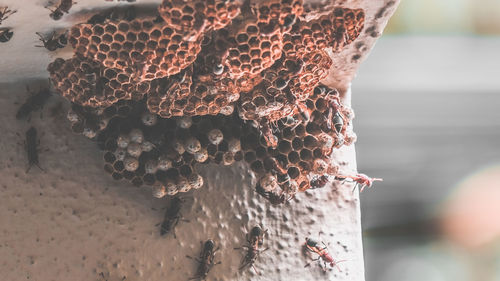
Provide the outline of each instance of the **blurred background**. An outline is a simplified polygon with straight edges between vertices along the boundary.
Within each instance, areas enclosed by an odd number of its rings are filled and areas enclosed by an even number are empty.
[[[500,0],[403,0],[368,59],[363,63],[353,84],[353,106],[356,112],[355,129],[358,135],[357,150],[359,171],[385,179],[361,193],[366,272],[366,281],[418,280],[439,281],[496,281],[500,280]]]

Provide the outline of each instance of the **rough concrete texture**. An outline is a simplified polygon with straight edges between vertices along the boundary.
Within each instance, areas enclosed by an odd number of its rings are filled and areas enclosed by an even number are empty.
[[[11,41],[0,46],[0,111],[2,139],[0,143],[0,218],[0,273],[3,280],[123,280],[185,280],[194,275],[197,264],[184,255],[198,256],[200,249],[200,241],[213,238],[220,248],[215,257],[223,263],[214,267],[206,280],[364,280],[364,276],[360,224],[359,200],[350,183],[338,184],[300,194],[287,205],[274,207],[253,191],[255,179],[250,176],[245,165],[226,168],[202,167],[201,172],[206,179],[204,188],[186,194],[186,202],[181,211],[186,221],[181,221],[176,229],[177,239],[171,234],[161,238],[157,224],[162,221],[165,206],[169,205],[169,199],[154,199],[147,187],[139,189],[124,182],[114,182],[102,169],[102,156],[95,144],[83,137],[72,135],[64,114],[50,114],[51,109],[63,100],[59,97],[53,97],[43,111],[43,119],[37,111],[28,122],[15,120],[16,104],[26,99],[25,83],[35,88],[40,81],[26,80],[47,77],[46,66],[53,58],[68,54],[67,50],[50,54],[42,48],[33,48],[37,40],[35,32],[67,27],[82,20],[67,14],[59,23],[51,20],[41,1],[22,2],[9,0],[2,2],[19,11],[1,25],[14,28],[15,34]],[[393,1],[367,1],[341,1],[344,6],[365,8],[367,16],[366,27],[376,26],[377,36],[365,32],[354,44],[335,57],[336,62],[342,62],[333,73],[333,78],[327,82],[331,85],[348,85],[356,67],[372,46],[396,5]],[[252,269],[237,271],[243,252],[232,248],[245,244],[245,233],[260,222],[270,231],[263,245],[269,249],[261,254],[256,263],[257,274]],[[328,244],[329,251],[336,260],[347,260],[339,264],[341,271],[334,269],[324,273],[316,263],[307,268],[303,268],[314,256],[303,252],[304,239],[309,236],[316,237]],[[35,167],[26,174],[27,161],[23,145],[24,133],[31,126],[35,126],[40,134],[40,162],[44,172]],[[347,171],[355,169],[355,155],[353,146],[340,151],[338,159]],[[75,5],[72,13],[103,7],[112,7],[115,3],[93,0]],[[375,19],[383,7],[389,7],[381,18]],[[364,48],[353,51],[357,43],[364,41]],[[358,60],[351,60],[355,54],[362,54]],[[160,1],[138,1],[153,4]],[[351,100],[347,90],[346,101]]]

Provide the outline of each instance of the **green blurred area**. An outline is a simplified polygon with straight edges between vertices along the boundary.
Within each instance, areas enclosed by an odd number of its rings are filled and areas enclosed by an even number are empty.
[[[500,0],[402,0],[396,12],[390,21],[385,31],[385,34],[441,34],[445,33],[450,34],[465,34],[500,35]]]

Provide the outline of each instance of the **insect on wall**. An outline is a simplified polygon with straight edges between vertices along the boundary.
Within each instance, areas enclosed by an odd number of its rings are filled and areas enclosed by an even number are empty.
[[[76,25],[69,31],[68,40],[74,51],[74,56],[66,60],[59,58],[48,66],[54,89],[74,104],[68,116],[72,124],[72,130],[96,141],[104,152],[104,169],[116,180],[126,179],[137,185],[151,186],[154,196],[161,197],[203,187],[203,178],[195,171],[198,165],[210,163],[228,165],[245,160],[258,179],[257,192],[274,203],[285,203],[298,192],[325,186],[328,180],[339,178],[357,179],[356,175],[343,174],[330,158],[334,150],[354,142],[356,137],[349,127],[353,116],[351,109],[342,103],[336,90],[319,84],[326,77],[333,62],[324,50],[340,51],[358,37],[364,25],[364,10],[338,7],[314,20],[305,21],[302,1],[273,0],[257,4],[247,1],[243,4],[238,1],[165,1],[158,8],[158,16],[142,17],[93,17],[86,23]]]

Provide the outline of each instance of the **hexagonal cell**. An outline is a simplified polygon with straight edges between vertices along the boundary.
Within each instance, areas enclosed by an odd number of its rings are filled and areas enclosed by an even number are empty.
[[[250,168],[256,173],[260,173],[264,172],[264,167],[262,161],[258,160],[257,160],[252,163],[251,162]]]
[[[291,179],[295,179],[295,178],[299,177],[300,173],[300,171],[297,167],[293,166],[292,166],[288,168],[287,172]]]
[[[295,151],[291,151],[288,155],[288,160],[290,163],[294,163],[295,164],[299,162],[300,160],[300,156],[299,152]]]
[[[275,61],[280,59],[283,45],[282,34],[278,25],[265,25],[259,26],[257,23],[257,18],[249,18],[245,21],[241,21],[220,32],[219,37],[225,43],[224,47],[226,50],[222,57],[222,64],[229,68],[230,78],[237,79],[246,75],[257,75],[267,68],[271,67]],[[258,48],[260,52],[250,52]]]
[[[300,159],[304,161],[311,161],[313,158],[313,154],[311,150],[307,149],[302,149],[300,152]]]
[[[234,0],[228,1],[217,0],[217,1],[194,0],[186,1],[164,0],[158,9],[161,17],[171,26],[175,28],[191,35],[194,33],[202,33],[204,30],[209,28],[218,29],[222,28],[230,23],[232,19],[236,17],[239,13],[239,2]]]
[[[99,29],[88,23],[74,26],[70,31],[69,40],[77,54],[93,59],[101,63],[106,67],[120,69],[140,81],[157,79],[176,74],[194,62],[201,49],[202,34],[198,34],[194,38],[188,37],[181,30],[173,29],[153,19],[140,19],[115,21],[111,20],[99,25]],[[92,42],[87,38],[96,38]],[[95,45],[97,40],[99,45]],[[102,34],[103,29],[106,33]]]
[[[98,107],[107,107],[120,100],[141,99],[146,93],[140,93],[137,89],[137,85],[131,82],[128,74],[120,70],[106,68],[96,61],[86,58],[77,57],[68,60],[58,59],[48,66],[50,77],[56,91],[72,102],[83,106]]]
[[[286,154],[288,154],[291,150],[292,152],[292,146],[290,142],[286,140],[285,140],[278,142],[278,149],[281,153]]]

